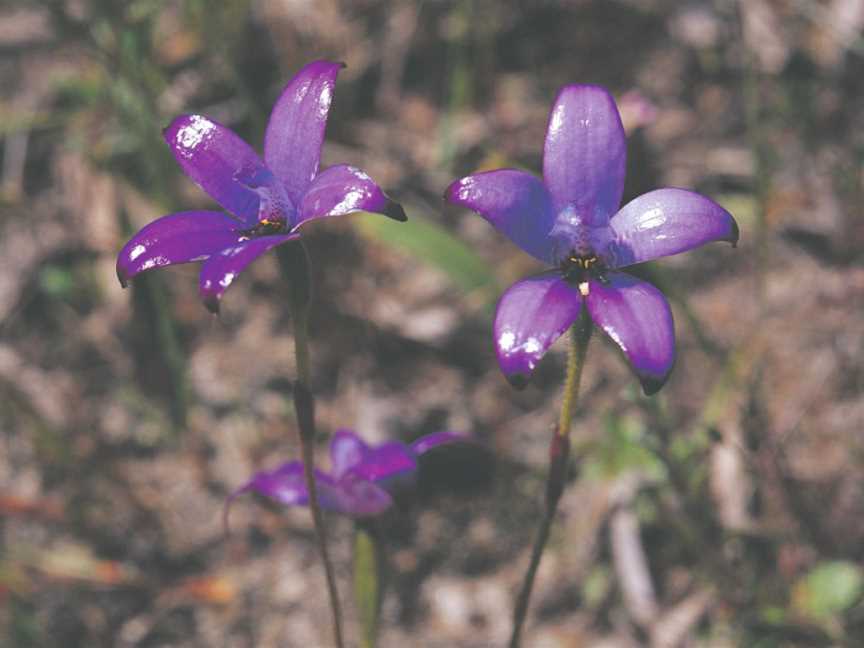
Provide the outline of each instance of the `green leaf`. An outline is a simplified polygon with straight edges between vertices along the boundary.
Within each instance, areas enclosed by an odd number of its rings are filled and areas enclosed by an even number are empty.
[[[821,562],[796,583],[793,589],[792,599],[793,605],[800,613],[818,620],[826,620],[850,608],[861,596],[864,579],[860,568],[853,563],[845,561]]]
[[[409,210],[408,222],[399,223],[376,214],[366,213],[357,214],[352,220],[362,235],[372,241],[385,245],[442,271],[461,289],[471,292],[482,292],[490,301],[498,292],[498,282],[488,263],[461,241],[453,236],[443,228],[427,219],[416,215],[416,210]]]

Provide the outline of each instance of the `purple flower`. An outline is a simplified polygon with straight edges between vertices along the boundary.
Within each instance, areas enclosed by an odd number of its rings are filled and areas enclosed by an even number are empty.
[[[182,170],[228,212],[188,211],[167,215],[142,228],[122,249],[117,260],[117,275],[124,288],[130,278],[143,271],[169,265],[202,261],[198,292],[209,310],[216,312],[223,293],[245,267],[266,251],[300,236],[299,229],[307,221],[361,210],[381,213],[402,222],[406,219],[402,207],[388,198],[366,173],[352,166],[339,164],[319,173],[319,160],[335,81],[342,64],[319,60],[305,66],[288,84],[274,106],[265,132],[264,161],[233,131],[202,115],[186,115],[176,118],[163,133]]]
[[[418,470],[418,458],[430,450],[446,444],[471,442],[468,437],[448,432],[439,432],[422,437],[409,445],[399,442],[391,442],[371,447],[350,430],[339,430],[332,437],[330,446],[331,472],[327,473],[319,470],[315,471],[320,503],[324,508],[357,518],[379,515],[393,505],[393,496],[396,492],[413,484]],[[230,495],[226,504],[226,512],[236,497],[251,490],[288,506],[300,506],[308,504],[308,494],[305,482],[302,461],[291,461],[273,470],[256,473],[251,480]]]
[[[520,387],[546,351],[579,317],[584,304],[591,319],[621,348],[647,394],[655,393],[666,382],[674,362],[675,346],[672,314],[667,300],[655,286],[618,270],[631,265],[683,252],[719,239],[737,244],[739,228],[731,215],[713,201],[684,189],[664,188],[641,195],[619,209],[625,181],[626,137],[614,99],[603,87],[570,84],[560,90],[550,113],[544,149],[543,180],[521,170],[501,169],[464,177],[448,186],[445,199],[476,211],[526,252],[555,269],[512,284],[499,301],[494,324],[494,337],[500,368],[513,384]]]

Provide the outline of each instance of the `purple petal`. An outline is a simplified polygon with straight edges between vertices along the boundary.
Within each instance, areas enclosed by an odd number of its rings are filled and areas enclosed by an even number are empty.
[[[416,459],[405,444],[400,442],[390,442],[370,449],[360,464],[356,465],[349,471],[351,475],[359,479],[373,482],[390,479],[390,478],[415,472],[417,467]]]
[[[220,299],[224,293],[241,271],[258,257],[276,246],[299,237],[298,233],[264,236],[240,242],[213,255],[203,264],[199,279],[199,294],[208,310],[214,313],[218,312]]]
[[[405,221],[406,217],[402,207],[390,199],[366,173],[355,167],[347,165],[337,165],[327,169],[316,177],[303,196],[300,207],[298,225],[310,219],[341,215],[360,210],[383,214],[399,221]]]
[[[329,475],[316,469],[315,474],[320,506],[326,509],[349,515],[360,516],[379,513],[388,507],[392,501],[387,493],[373,484],[363,483],[352,479],[336,481]],[[297,460],[287,463],[272,471],[263,471],[255,474],[250,481],[230,495],[226,502],[225,514],[226,518],[233,501],[242,494],[253,491],[286,506],[304,506],[308,504],[308,491],[306,485],[303,464]]]
[[[369,446],[352,431],[345,429],[340,429],[332,436],[330,444],[331,468],[333,476],[338,479],[345,475],[348,471],[362,462],[369,453]]]
[[[355,517],[363,517],[377,515],[383,512],[393,504],[393,500],[390,494],[382,487],[364,479],[354,477],[353,472],[349,474],[338,482],[338,498],[336,507],[327,507],[340,512]]]
[[[478,213],[521,248],[536,258],[547,263],[553,263],[552,246],[549,235],[555,219],[551,196],[542,181],[529,173],[512,169],[501,169],[468,176],[452,183],[446,191],[445,197],[448,202],[466,207]]]
[[[736,244],[739,234],[737,225],[731,214],[710,199],[691,191],[673,188],[665,188],[652,191],[636,198],[623,207],[610,221],[614,239],[606,255],[606,262],[610,267],[617,268],[687,251],[709,242],[721,240]]]
[[[253,491],[288,506],[299,505],[305,505],[308,501],[308,494],[305,483],[303,465],[298,460],[284,464],[275,470],[258,472],[245,484],[231,494],[228,499],[229,503],[242,494]],[[324,473],[316,474],[316,478],[325,478]]]
[[[593,321],[621,348],[641,383],[646,396],[655,393],[664,385],[671,371],[675,356],[675,341],[673,320],[669,304],[663,294],[652,285],[625,273],[610,272],[606,274],[606,281],[591,280],[589,286],[589,293],[586,298],[588,310]]]
[[[494,337],[499,364],[503,373],[514,386],[524,386],[527,377],[548,349],[576,320],[580,313],[582,298],[579,290],[570,285],[556,273],[532,277],[515,283],[502,295],[497,308],[494,326]]]
[[[244,220],[249,225],[254,225],[257,220],[259,200],[257,193],[248,186],[251,182],[261,186],[268,184],[267,177],[272,176],[254,150],[230,129],[200,115],[184,115],[175,119],[164,131],[164,136],[178,162],[189,177],[228,211]]]
[[[613,97],[604,88],[588,85],[570,85],[561,89],[550,112],[544,151],[543,174],[557,213],[572,210],[587,226],[604,226],[620,204],[624,183],[626,160],[626,141],[624,129]]]
[[[450,432],[439,432],[427,435],[421,437],[410,444],[410,449],[416,456],[420,456],[428,451],[443,445],[465,443],[473,443],[472,439],[464,435]]]
[[[141,272],[153,268],[204,260],[212,254],[237,243],[241,235],[237,230],[242,226],[240,222],[220,212],[204,211],[190,211],[171,214],[160,218],[145,226],[126,243],[118,255],[116,269],[121,285],[126,286],[129,279]]]
[[[343,64],[317,60],[307,65],[298,72],[286,86],[273,108],[265,134],[264,157],[268,166],[285,186],[289,196],[295,205],[299,205],[303,194],[317,174],[328,114],[337,75]]]

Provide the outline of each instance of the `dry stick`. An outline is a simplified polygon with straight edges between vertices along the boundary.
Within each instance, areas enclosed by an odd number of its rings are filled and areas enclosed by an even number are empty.
[[[311,289],[306,253],[300,242],[292,243],[277,247],[277,256],[282,271],[289,283],[289,310],[294,322],[294,336],[297,370],[297,376],[293,391],[293,399],[299,427],[304,473],[318,546],[324,568],[331,607],[334,638],[338,648],[344,648],[341,607],[334,569],[329,553],[314,471],[314,447],[316,432],[314,406],[314,398],[310,389],[309,347],[308,342],[308,311]]]
[[[514,607],[514,624],[509,644],[510,648],[518,648],[521,644],[521,634],[526,616],[534,581],[549,535],[559,501],[566,483],[570,452],[570,431],[573,414],[578,398],[582,372],[592,329],[591,320],[583,314],[579,321],[571,328],[571,342],[568,355],[568,364],[561,410],[555,434],[550,444],[550,457],[546,487],[545,512],[533,546],[530,563]]]

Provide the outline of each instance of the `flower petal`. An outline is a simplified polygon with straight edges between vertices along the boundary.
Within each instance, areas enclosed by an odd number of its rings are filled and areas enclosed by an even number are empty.
[[[590,280],[589,293],[586,299],[588,310],[593,321],[621,348],[641,383],[646,396],[655,393],[664,385],[671,371],[675,356],[675,340],[673,319],[670,307],[662,292],[652,285],[625,273],[610,272],[606,274],[606,281]]]
[[[580,313],[582,300],[580,292],[555,273],[532,277],[515,283],[502,295],[497,308],[494,326],[494,337],[499,364],[503,373],[515,387],[524,386],[527,376],[552,344],[575,322]]]
[[[610,267],[617,268],[687,251],[709,242],[721,240],[736,244],[739,234],[737,225],[730,213],[711,200],[697,193],[677,188],[664,188],[649,192],[627,203],[611,220],[610,224],[613,231],[613,241],[608,249],[606,261]]]
[[[228,497],[229,504],[240,495],[252,491],[275,500],[287,506],[298,505],[305,505],[308,501],[308,492],[306,488],[302,463],[298,461],[293,461],[284,464],[272,471],[262,471],[254,474],[248,482],[236,490]],[[315,477],[323,480],[326,476],[319,472]]]
[[[391,200],[367,174],[358,168],[344,164],[330,167],[316,177],[303,196],[298,217],[298,225],[310,219],[342,215],[360,210],[384,214],[398,221],[405,221],[406,217],[403,209],[399,204]]]
[[[163,134],[176,159],[186,174],[207,193],[228,211],[244,220],[250,226],[257,221],[259,199],[257,193],[247,185],[253,182],[259,186],[268,185],[267,176],[272,176],[254,150],[230,129],[203,116],[197,115],[183,115],[172,121]]]
[[[381,514],[394,503],[390,494],[381,486],[366,480],[355,477],[350,473],[338,482],[338,499],[336,505],[329,508],[353,517],[365,517]]]
[[[208,310],[214,313],[219,311],[219,302],[223,294],[242,270],[258,257],[276,246],[299,237],[298,233],[285,234],[266,236],[240,242],[213,255],[203,264],[199,279],[199,294]]]
[[[186,211],[164,216],[145,226],[126,243],[118,255],[116,267],[119,281],[125,287],[130,279],[141,272],[153,268],[204,260],[212,254],[237,243],[241,235],[238,230],[242,226],[240,222],[221,212],[203,211]]]
[[[528,173],[513,169],[499,169],[465,177],[452,183],[445,192],[445,199],[449,202],[466,207],[478,213],[523,250],[543,262],[552,263],[552,241],[548,238],[555,219],[551,196],[546,187],[540,179]]]
[[[386,508],[392,502],[388,494],[372,484],[364,484],[353,481],[336,481],[329,475],[316,469],[315,472],[319,501],[322,508],[350,515],[365,515],[377,513]],[[286,506],[306,506],[309,500],[302,461],[293,461],[284,464],[273,471],[264,471],[257,473],[244,485],[232,493],[226,501],[225,515],[226,519],[230,507],[235,499],[242,494],[253,491]]]
[[[305,66],[289,81],[272,110],[265,134],[264,157],[267,165],[285,186],[291,199],[298,206],[303,194],[317,174],[326,125],[337,74],[344,64],[325,61],[315,61]]]
[[[330,444],[331,470],[334,477],[338,479],[345,475],[348,471],[362,462],[369,453],[369,446],[355,433],[346,429],[340,429],[332,436]]]
[[[357,478],[372,482],[382,481],[398,476],[410,474],[416,471],[417,466],[416,459],[405,444],[400,442],[390,442],[369,449],[362,462],[354,466],[348,473]]]
[[[561,213],[569,207],[589,226],[604,226],[620,204],[624,183],[626,160],[626,139],[620,116],[613,97],[602,87],[587,85],[569,85],[561,89],[551,109],[544,148],[543,171],[545,182],[552,196],[556,213]]]
[[[423,436],[411,443],[409,447],[415,456],[420,456],[433,449],[443,445],[466,443],[472,443],[473,439],[464,435],[450,432],[439,432]]]

